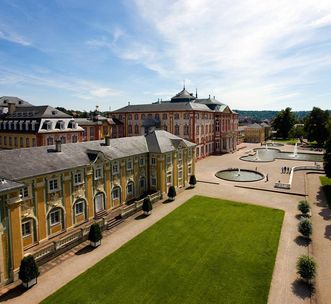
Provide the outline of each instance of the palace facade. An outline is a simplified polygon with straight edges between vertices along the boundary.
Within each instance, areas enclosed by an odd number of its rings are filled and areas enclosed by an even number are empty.
[[[26,254],[33,254],[39,265],[81,241],[88,233],[88,229],[92,222],[96,221],[105,227],[109,227],[126,212],[137,205],[136,201],[150,194],[156,193],[160,195],[165,194],[170,185],[180,188],[187,186],[191,175],[195,173],[195,144],[162,130],[157,130],[141,136],[112,139],[106,137],[105,141],[97,141],[63,144],[58,140],[55,146],[50,146],[0,151],[0,285],[16,280],[21,259]]]
[[[182,91],[177,94],[168,101],[161,101],[151,104],[128,105],[108,114],[117,119],[123,123],[123,136],[136,136],[145,133],[145,127],[149,128],[153,125],[157,128],[165,130],[173,134],[197,144],[196,153],[198,159],[205,157],[211,154],[217,154],[231,152],[236,150],[238,130],[238,114],[233,111],[226,105],[213,98],[200,99],[198,96],[188,92],[184,87]]]
[[[64,143],[77,142],[82,142],[83,130],[71,116],[64,113],[50,106],[34,106],[16,97],[0,97],[0,148],[7,149],[23,148],[50,145],[54,144],[56,140],[60,140]]]

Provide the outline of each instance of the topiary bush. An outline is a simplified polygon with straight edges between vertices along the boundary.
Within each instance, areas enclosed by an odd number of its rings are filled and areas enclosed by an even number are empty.
[[[173,201],[175,199],[176,195],[176,190],[174,186],[170,186],[168,192],[168,196],[169,200]]]
[[[91,243],[92,246],[96,247],[101,240],[102,238],[102,234],[100,226],[96,223],[93,223],[90,227],[88,238]]]
[[[24,286],[29,288],[28,282],[33,280],[37,278],[39,275],[38,265],[36,263],[33,256],[32,255],[28,255],[23,258],[20,265],[19,274],[19,278],[23,283]]]
[[[305,237],[309,238],[311,236],[312,232],[312,224],[310,220],[308,219],[303,219],[305,220],[301,220],[298,225],[298,231]]]
[[[192,188],[194,188],[197,182],[196,179],[195,175],[191,175],[190,178],[189,183]]]
[[[300,202],[299,200],[298,206],[298,210],[305,216],[309,213],[310,209],[310,206],[307,200],[301,200]]]
[[[307,255],[300,255],[302,256],[298,257],[296,266],[297,270],[297,274],[301,277],[300,278],[310,283],[311,280],[315,278],[316,274],[316,263],[313,258]]]
[[[145,198],[143,202],[142,209],[146,215],[152,214],[151,213],[151,212],[153,208],[151,201],[149,196]]]

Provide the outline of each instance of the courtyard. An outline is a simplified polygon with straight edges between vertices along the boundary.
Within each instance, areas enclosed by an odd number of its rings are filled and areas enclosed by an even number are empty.
[[[247,145],[235,153],[218,156],[212,156],[198,162],[196,172],[198,183],[195,189],[188,189],[183,191],[177,196],[176,201],[170,204],[159,202],[155,205],[152,215],[142,220],[137,220],[135,215],[116,228],[107,236],[103,240],[102,246],[95,250],[86,254],[77,254],[86,244],[80,246],[61,256],[52,262],[55,266],[45,265],[43,273],[39,279],[38,285],[21,295],[2,300],[9,303],[38,303],[81,274],[101,260],[124,245],[129,247],[129,241],[173,211],[195,195],[202,195],[264,206],[285,211],[269,294],[267,298],[267,303],[310,303],[310,294],[298,283],[295,267],[297,257],[301,254],[312,253],[316,258],[319,266],[316,284],[316,296],[320,299],[320,303],[325,303],[330,296],[326,283],[330,280],[330,267],[327,261],[327,253],[330,237],[327,233],[327,224],[331,214],[324,204],[319,182],[318,175],[305,175],[303,171],[295,172],[292,190],[274,189],[274,183],[281,179],[285,183],[290,175],[281,173],[281,166],[313,165],[313,162],[278,159],[272,162],[264,163],[245,162],[238,158],[246,154],[258,145]],[[297,229],[298,218],[297,202],[306,197],[311,201],[314,227],[313,238],[313,246],[307,246],[299,241]],[[216,171],[229,168],[229,167],[256,170],[270,176],[268,181],[262,180],[254,182],[244,183],[231,182],[219,179],[215,175]],[[167,257],[171,256],[175,259],[177,255],[167,251]],[[293,147],[289,146],[282,149],[290,151]],[[141,235],[137,239],[145,237]]]

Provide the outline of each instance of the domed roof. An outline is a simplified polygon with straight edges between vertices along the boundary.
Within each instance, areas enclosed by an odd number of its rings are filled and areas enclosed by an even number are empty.
[[[196,98],[193,94],[194,93],[190,93],[184,88],[182,90],[173,97],[171,98],[171,102],[187,102],[193,100],[197,99]]]

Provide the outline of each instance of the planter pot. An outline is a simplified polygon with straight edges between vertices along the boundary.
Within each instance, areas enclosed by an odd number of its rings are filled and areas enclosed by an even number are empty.
[[[153,212],[149,211],[144,211],[145,216],[146,215],[149,215]]]
[[[28,289],[37,284],[37,278],[35,278],[27,282],[22,282],[22,285],[26,288]]]
[[[100,240],[96,242],[94,242],[90,241],[90,245],[95,248],[101,245],[101,240]]]
[[[173,197],[168,197],[169,202],[170,201],[174,201],[176,199]]]
[[[195,185],[190,184],[191,189],[192,188],[195,188]]]

